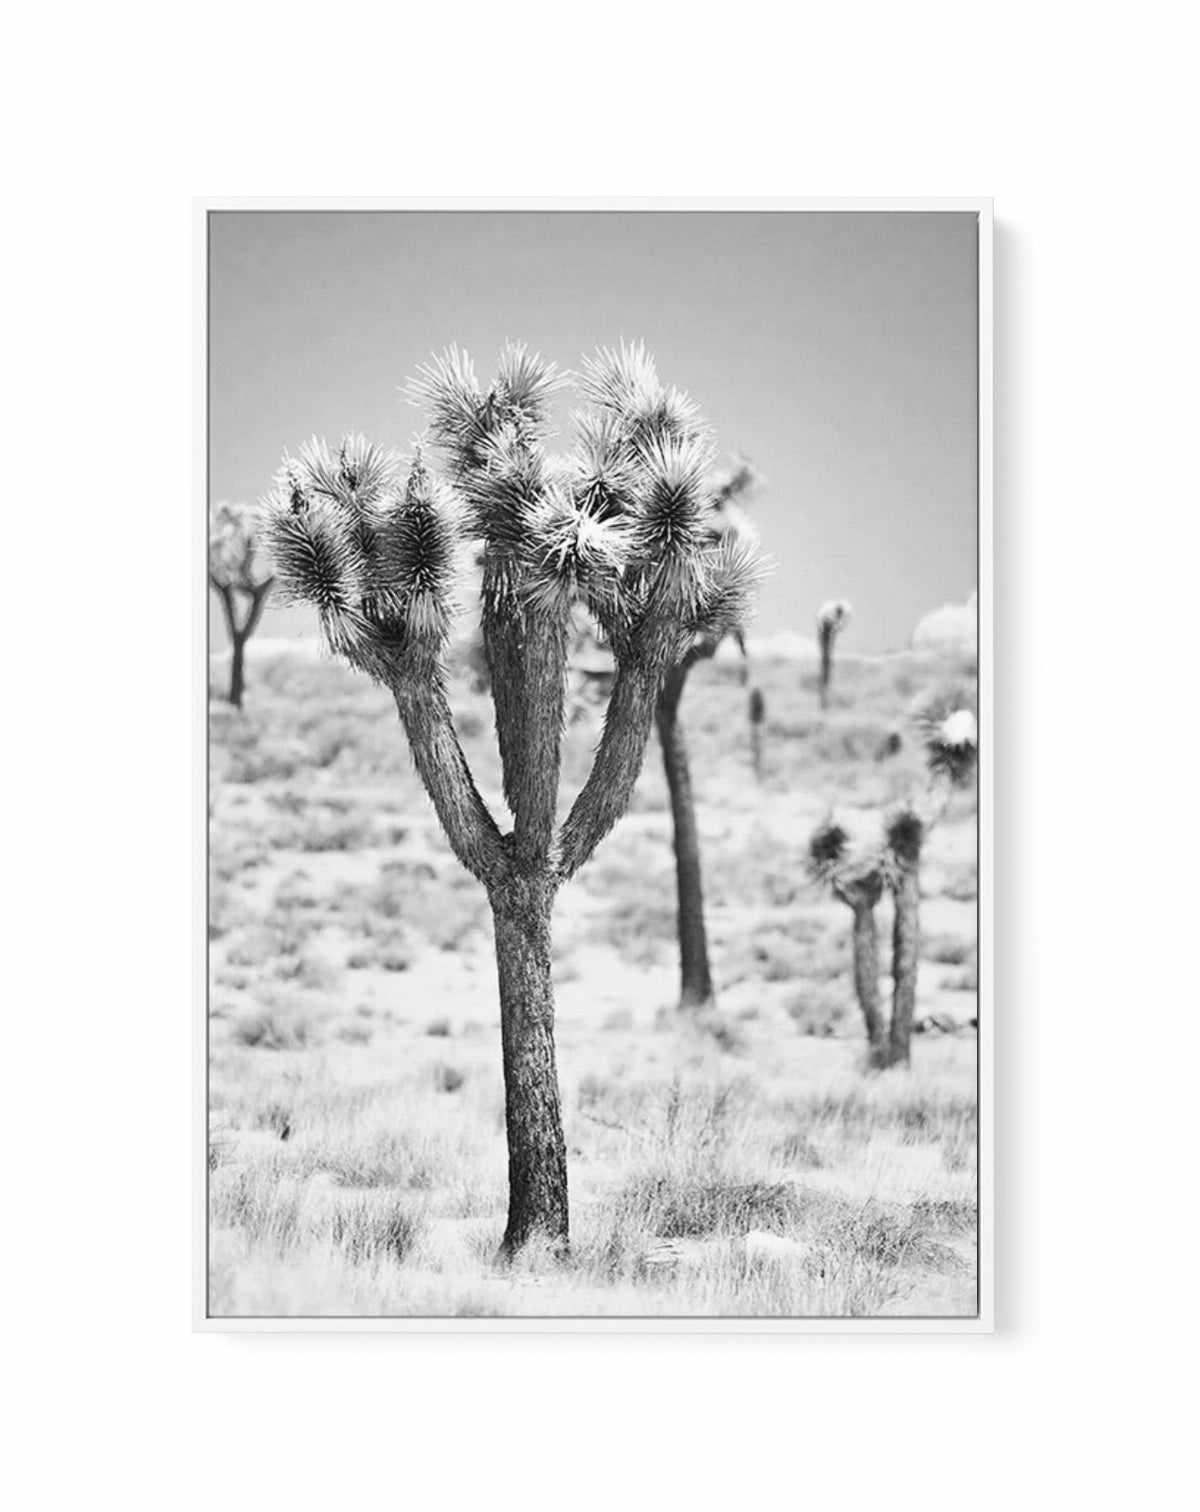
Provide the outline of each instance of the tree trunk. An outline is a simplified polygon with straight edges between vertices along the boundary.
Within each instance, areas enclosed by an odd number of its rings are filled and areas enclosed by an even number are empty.
[[[888,1055],[888,1040],[886,1024],[883,1016],[879,988],[879,952],[874,903],[863,902],[855,905],[853,913],[853,958],[855,989],[864,1020],[868,1041],[870,1058],[873,1064],[886,1063]]]
[[[756,686],[751,690],[748,701],[752,762],[756,779],[761,781],[763,764],[763,732],[765,720],[765,701],[760,689]]]
[[[244,691],[244,649],[247,635],[235,632],[231,636],[231,676],[229,694],[229,701],[236,708],[241,709]]]
[[[820,666],[819,683],[819,702],[822,710],[827,709],[829,704],[832,674],[833,632],[823,626],[819,633]]]
[[[551,973],[550,923],[553,889],[548,880],[508,879],[491,896],[500,994],[509,1166],[509,1211],[501,1253],[511,1256],[531,1238],[542,1236],[564,1251],[569,1237],[567,1163],[554,1049],[554,1000]]]
[[[888,1064],[908,1064],[910,1060],[910,1042],[915,1009],[919,947],[919,864],[914,861],[901,869],[894,893],[893,962],[893,999]]]
[[[678,712],[687,669],[679,666],[671,674],[659,700],[656,716],[672,812],[677,888],[677,929],[680,958],[680,1008],[692,1010],[713,1004],[714,994],[709,964],[703,902],[701,860],[693,794],[685,739]]]

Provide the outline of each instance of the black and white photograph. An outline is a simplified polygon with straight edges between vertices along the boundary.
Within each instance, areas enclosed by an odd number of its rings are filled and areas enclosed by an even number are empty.
[[[990,1328],[991,202],[763,209],[226,206],[203,214],[205,613],[206,976],[203,994],[202,1315],[206,1326],[516,1319]]]

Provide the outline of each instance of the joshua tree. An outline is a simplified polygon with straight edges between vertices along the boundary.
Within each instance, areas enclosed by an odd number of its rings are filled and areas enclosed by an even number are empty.
[[[831,689],[834,643],[852,613],[850,604],[844,600],[831,600],[821,605],[816,618],[818,644],[820,657],[819,692],[820,706],[823,710],[828,707]]]
[[[509,1255],[536,1234],[563,1248],[568,1240],[567,1168],[555,1060],[550,918],[557,890],[577,872],[624,812],[637,779],[663,682],[691,645],[740,621],[755,570],[748,553],[707,538],[704,480],[711,456],[709,436],[688,396],[663,385],[643,348],[604,351],[585,364],[580,387],[591,408],[575,420],[577,444],[568,458],[551,459],[543,446],[551,397],[562,381],[552,365],[519,347],[508,347],[490,387],[480,387],[469,359],[454,349],[419,370],[408,395],[426,408],[430,438],[447,467],[440,478],[419,446],[402,480],[398,458],[356,439],[334,454],[317,442],[285,462],[267,509],[267,532],[281,581],[291,594],[315,604],[330,648],[391,691],[419,773],[456,857],[486,888],[493,914],[500,1000],[509,1164],[509,1210],[502,1250]],[[446,695],[444,664],[457,548],[464,537],[483,542],[482,619],[511,832],[502,832],[475,784],[460,744]],[[560,827],[557,810],[569,621],[577,600],[586,602],[613,646],[618,668],[593,768]]]
[[[749,667],[743,623],[731,615],[720,633],[696,638],[667,678],[659,698],[656,717],[671,807],[677,890],[677,930],[680,958],[680,1008],[691,1010],[710,1006],[714,999],[703,904],[702,865],[689,759],[679,710],[689,672],[696,662],[712,657],[725,633],[734,637],[741,651],[743,683],[747,679]],[[735,501],[757,484],[758,478],[751,464],[741,459],[726,476],[716,481],[709,496],[708,539],[713,548],[727,547],[750,561],[757,535]],[[754,688],[750,696],[751,737],[756,773],[760,763],[760,727],[765,708],[760,690]]]
[[[689,671],[699,661],[713,657],[725,633],[734,639],[742,654],[741,673],[743,685],[749,678],[750,666],[742,623],[731,620],[723,634],[696,637],[668,676],[659,697],[656,717],[671,807],[677,888],[677,931],[680,959],[680,1007],[693,1010],[711,1005],[714,999],[703,904],[702,866],[690,767],[680,707]],[[711,473],[704,484],[707,508],[705,537],[708,548],[726,546],[749,557],[758,537],[738,501],[759,484],[759,476],[749,461],[738,457],[725,471]],[[585,707],[589,696],[609,679],[605,649],[596,633],[592,617],[577,604],[569,659],[573,684],[569,701],[573,713]],[[761,725],[766,711],[761,691],[754,687],[748,695],[752,751],[756,774],[761,768]]]
[[[763,727],[765,720],[765,701],[759,687],[752,687],[748,700],[748,713],[750,728],[752,763],[756,779],[761,781],[763,761]]]
[[[809,849],[809,872],[853,911],[853,957],[855,990],[866,1028],[871,1065],[879,1066],[887,1063],[887,1025],[883,1014],[879,989],[879,953],[875,909],[882,895],[884,884],[882,861],[878,853],[854,854],[850,846],[850,838],[845,829],[831,819],[820,825],[811,838]]]
[[[974,775],[978,741],[975,717],[956,693],[937,696],[919,712],[916,722],[924,738],[930,783],[920,803],[905,803],[888,817],[885,827],[884,873],[893,896],[893,996],[888,1063],[908,1063],[916,997],[919,944],[920,859],[926,838],[945,810],[953,790],[966,786]]]
[[[248,504],[220,501],[211,510],[208,566],[210,583],[220,600],[231,645],[231,674],[228,699],[236,707],[241,708],[244,690],[244,647],[259,621],[274,579],[260,574],[256,558],[256,509]],[[239,599],[245,609],[239,617]]]
[[[916,720],[924,736],[930,781],[920,800],[905,802],[886,818],[882,844],[855,848],[845,829],[830,818],[820,825],[809,841],[809,872],[854,912],[853,943],[855,988],[867,1033],[870,1065],[880,1067],[908,1063],[915,1006],[919,949],[919,870],[924,841],[943,813],[953,791],[969,783],[976,761],[977,737],[974,717],[956,695],[942,696],[925,707]],[[893,992],[890,1021],[885,1021],[880,1004],[878,941],[874,910],[886,885],[894,900],[892,980]]]

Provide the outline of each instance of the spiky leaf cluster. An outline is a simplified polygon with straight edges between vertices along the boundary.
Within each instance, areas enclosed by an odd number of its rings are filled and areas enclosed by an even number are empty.
[[[829,885],[837,871],[845,863],[850,843],[850,836],[843,827],[831,817],[823,821],[810,837],[807,859],[807,869],[810,877],[824,885]]]
[[[378,648],[414,640],[439,646],[450,632],[450,589],[455,569],[457,530],[452,504],[417,456],[402,483],[399,458],[358,436],[349,436],[334,449],[314,437],[295,458],[285,457],[273,491],[262,505],[263,534],[286,597],[314,605],[330,649],[376,673]]]
[[[453,611],[453,588],[459,565],[460,527],[453,498],[431,474],[418,453],[410,470],[402,498],[380,515],[377,528],[377,547],[371,566],[371,589],[365,605],[368,616],[386,637],[402,638],[406,635],[440,647],[449,636]]]
[[[671,603],[690,607],[698,602],[704,582],[704,572],[698,569],[702,552],[710,541],[708,500],[704,484],[712,456],[710,443],[703,436],[680,437],[665,435],[648,442],[641,454],[645,482],[629,516],[633,562],[645,573],[650,591],[660,594]]]
[[[620,517],[601,518],[578,507],[567,488],[552,486],[528,520],[527,567],[523,585],[524,599],[536,610],[563,617],[576,603],[585,605],[596,614],[609,615],[617,608],[630,551],[629,532]]]
[[[305,486],[311,494],[331,500],[349,510],[367,514],[386,500],[395,489],[399,471],[399,458],[393,453],[371,442],[360,433],[344,436],[335,450],[315,436],[300,451],[300,467]]]
[[[694,612],[687,621],[689,630],[698,640],[719,641],[742,628],[750,616],[756,591],[768,568],[752,543],[731,534],[706,547],[703,556],[703,575]]]
[[[822,604],[817,613],[817,624],[819,632],[825,635],[832,635],[837,633],[843,628],[851,616],[852,608],[849,602],[843,599],[831,599]]]
[[[218,501],[210,511],[209,532],[208,570],[213,581],[220,587],[255,592],[268,581],[268,573],[258,559],[258,512],[254,506],[243,502]]]
[[[814,831],[810,838],[806,864],[809,877],[851,907],[874,906],[881,893],[885,877],[885,859],[879,846],[854,840],[846,828],[830,814]]]
[[[582,364],[581,385],[584,395],[598,410],[617,419],[624,441],[635,450],[643,450],[659,442],[692,440],[708,434],[693,400],[681,389],[661,383],[654,360],[642,343],[623,344],[616,349],[603,348]]]
[[[487,450],[499,433],[508,427],[517,428],[528,440],[545,433],[552,397],[567,381],[554,364],[529,351],[523,344],[510,343],[502,350],[495,379],[486,390],[481,386],[470,356],[454,346],[419,367],[404,389],[408,400],[425,410],[430,437],[443,453],[457,476],[487,465]]]
[[[973,778],[978,757],[978,733],[971,692],[964,688],[942,689],[917,705],[913,713],[913,721],[923,742],[928,767],[932,775],[945,779],[953,787],[966,787]]]
[[[884,833],[885,841],[884,858],[890,879],[901,871],[915,866],[919,860],[927,829],[926,821],[912,803],[903,803],[885,818]]]

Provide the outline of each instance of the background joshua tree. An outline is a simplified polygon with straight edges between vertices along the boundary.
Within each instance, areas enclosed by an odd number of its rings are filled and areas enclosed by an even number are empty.
[[[820,659],[819,688],[820,707],[824,710],[828,707],[831,691],[834,645],[837,637],[849,619],[851,612],[851,605],[845,600],[835,599],[822,604],[817,614],[816,625]]]
[[[887,1024],[883,1014],[879,986],[879,954],[875,910],[884,890],[883,858],[876,852],[854,854],[847,831],[830,818],[815,831],[809,844],[809,873],[851,909],[853,916],[853,958],[855,991],[866,1029],[870,1062],[877,1067],[887,1063]]]
[[[748,700],[748,712],[750,728],[752,763],[756,779],[761,781],[763,770],[763,730],[766,712],[765,700],[759,687],[752,687]]]
[[[924,707],[915,720],[924,737],[930,781],[922,799],[904,803],[886,818],[882,845],[854,848],[845,829],[830,818],[815,831],[809,844],[809,873],[852,910],[855,991],[866,1026],[870,1064],[877,1068],[908,1063],[915,1006],[919,952],[920,860],[925,839],[944,811],[953,791],[966,785],[973,775],[977,748],[976,722],[960,694],[942,695]],[[875,909],[887,885],[894,900],[892,967],[893,992],[890,1022],[883,1017],[879,989],[879,957]]]
[[[710,966],[703,903],[702,866],[691,774],[680,708],[688,674],[697,661],[713,657],[725,633],[734,637],[742,654],[742,681],[748,681],[749,666],[742,620],[730,617],[722,632],[696,638],[668,676],[659,697],[656,718],[671,806],[677,889],[677,933],[680,955],[680,1008],[692,1010],[711,1006],[715,997]],[[756,534],[737,501],[757,484],[758,476],[750,463],[740,458],[728,473],[715,481],[709,496],[708,539],[712,546],[727,548],[749,560],[756,543]],[[749,698],[751,741],[756,773],[761,765],[761,726],[765,711],[761,692],[755,687]]]
[[[888,1056],[888,1064],[908,1064],[916,999],[919,944],[920,862],[925,839],[944,811],[954,790],[966,786],[974,776],[978,743],[976,721],[963,695],[953,692],[937,696],[920,710],[915,721],[924,741],[930,783],[920,803],[906,803],[888,817],[885,827],[884,873],[894,900],[893,945],[893,997]]]
[[[290,593],[315,604],[330,648],[390,689],[418,770],[454,853],[486,888],[493,916],[501,1014],[509,1170],[509,1211],[502,1249],[510,1254],[536,1234],[565,1247],[569,1232],[566,1160],[555,1059],[550,930],[554,896],[585,862],[627,807],[641,765],[663,682],[692,646],[741,622],[756,569],[748,551],[710,538],[705,487],[712,445],[690,398],[663,384],[642,348],[602,352],[584,365],[581,387],[590,409],[575,418],[576,445],[568,457],[553,460],[544,450],[550,400],[562,381],[552,365],[514,345],[502,352],[496,379],[484,389],[467,357],[453,349],[420,370],[408,395],[426,408],[431,439],[447,466],[442,479],[418,449],[403,481],[397,458],[353,437],[335,454],[316,442],[284,465],[267,508],[267,531],[281,580]],[[464,536],[482,542],[482,621],[511,832],[502,832],[473,782],[446,698],[444,665],[457,551]],[[557,806],[571,607],[581,600],[597,618],[613,649],[618,667],[593,768],[560,827]]]
[[[703,902],[702,865],[690,766],[680,709],[688,675],[695,663],[712,657],[726,635],[734,639],[741,653],[741,679],[744,686],[751,674],[743,623],[731,617],[718,633],[695,636],[678,664],[670,671],[659,697],[656,718],[670,800],[677,887],[677,934],[680,956],[680,1007],[690,1010],[712,1005],[715,996],[709,960]],[[757,545],[757,533],[740,503],[762,481],[750,461],[736,457],[730,465],[709,475],[703,488],[707,508],[704,541],[708,548],[725,547],[748,563]],[[576,604],[569,661],[572,682],[568,701],[572,716],[584,709],[592,696],[610,679],[602,631],[584,605]],[[752,753],[756,774],[761,770],[761,734],[766,705],[759,688],[750,689],[749,708]]]
[[[244,691],[244,646],[257,626],[274,580],[260,571],[256,558],[257,509],[247,504],[222,501],[216,504],[210,514],[208,566],[210,583],[220,600],[231,645],[231,667],[228,699],[236,707],[241,708]]]

